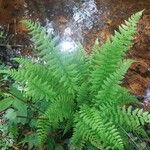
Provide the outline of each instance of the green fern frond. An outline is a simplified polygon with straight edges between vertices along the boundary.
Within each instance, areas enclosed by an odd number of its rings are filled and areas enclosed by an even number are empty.
[[[134,132],[135,136],[140,135],[140,136],[148,138],[148,134],[147,133],[144,129],[143,126],[140,126],[136,128],[133,130],[133,134]]]
[[[64,136],[67,132],[68,134],[68,131],[72,129],[73,121],[73,116],[69,118],[70,119],[66,121],[68,122],[65,123],[63,134]]]
[[[104,82],[110,75],[111,74],[113,74],[120,64],[126,51],[127,51],[132,44],[133,35],[136,33],[137,24],[142,14],[142,11],[131,16],[131,17],[128,21],[124,22],[127,24],[125,25],[121,25],[119,28],[119,32],[115,31],[115,35],[109,40],[107,40],[105,44],[101,47],[96,46],[96,48],[93,53],[91,71],[91,81],[92,85],[91,89],[97,96],[97,92],[101,89]]]
[[[90,94],[89,86],[90,86],[88,82],[87,83],[83,83],[79,88],[78,97],[77,98],[78,106],[81,106],[83,104],[90,104],[91,102],[92,96]]]
[[[51,122],[52,121],[48,121],[50,120],[44,117],[46,116],[44,116],[40,118],[37,123],[37,132],[39,145],[40,145],[42,148],[43,144],[47,138],[49,133],[53,131],[52,127],[50,126]]]
[[[45,112],[43,116],[40,118],[47,118],[48,120],[48,124],[45,124],[44,127],[45,128],[44,130],[42,126],[43,124],[43,120],[40,119],[38,122],[38,130],[37,130],[39,137],[38,135],[41,144],[43,143],[46,138],[47,130],[47,129],[51,128],[54,129],[58,128],[59,124],[64,121],[67,120],[71,120],[72,116],[73,116],[74,104],[72,100],[71,101],[69,96],[67,100],[66,97],[62,96],[61,96],[55,100],[56,101],[52,103]]]
[[[103,102],[105,102],[107,99],[107,102],[117,103],[117,98],[118,90],[118,86],[121,82],[121,81],[124,77],[124,75],[127,71],[133,61],[129,60],[125,60],[120,64],[119,68],[115,69],[117,70],[115,71],[106,78],[107,79],[103,81],[103,86],[102,84],[101,89],[98,93],[98,95],[96,95],[96,100],[94,100],[94,104],[98,106]],[[111,87],[111,91],[110,89]]]
[[[137,98],[129,92],[129,90],[123,87],[119,86],[117,88],[116,86],[116,91],[117,91],[115,96],[114,97],[115,100],[112,101],[116,102],[119,106],[122,106],[126,104],[137,103],[138,103]]]
[[[140,126],[141,125],[139,120],[138,117],[133,117],[135,116],[129,115],[124,109],[124,113],[121,108],[117,106],[109,104],[104,104],[103,106],[101,105],[100,109],[102,113],[103,117],[105,117],[107,120],[112,122],[116,124],[116,125],[120,125],[122,127],[128,132],[133,131],[135,128]],[[108,117],[108,118],[106,117],[107,115]]]
[[[140,125],[144,125],[146,123],[150,123],[150,113],[145,111],[142,110],[144,109],[135,108],[137,109],[133,110],[132,106],[129,106],[126,110],[125,105],[122,110],[123,112],[127,114],[138,118],[140,123],[142,124]]]
[[[30,33],[32,36],[33,37],[35,46],[39,53],[39,56],[46,62],[54,77],[58,79],[59,82],[63,84],[64,88],[70,93],[74,94],[74,91],[77,90],[77,86],[76,84],[78,80],[77,75],[78,74],[76,70],[75,64],[72,64],[68,66],[65,66],[62,62],[61,58],[59,56],[58,51],[59,53],[58,48],[56,45],[57,41],[56,38],[53,38],[48,35],[43,27],[41,27],[39,23],[34,23],[30,20],[23,20],[22,23],[31,31]]]
[[[74,50],[74,52],[65,53],[64,55],[64,52],[62,52],[60,53],[60,57],[65,66],[72,64],[75,64],[75,69],[77,70],[78,74],[78,83],[79,87],[83,82],[84,84],[85,79],[88,79],[85,77],[87,77],[89,72],[88,71],[88,66],[87,62],[89,61],[87,54],[86,54],[84,49],[82,45],[79,42],[78,47],[77,46]]]
[[[32,97],[33,99],[33,101],[43,100],[43,99],[47,101],[53,100],[56,95],[51,84],[52,78],[50,75],[50,72],[48,72],[47,68],[43,68],[45,67],[39,64],[34,64],[30,61],[26,59],[15,59],[19,62],[20,62],[21,67],[20,68],[18,71],[14,69],[6,70],[3,72],[9,74],[12,78],[19,82],[20,82],[26,87],[25,90],[25,95],[28,97]]]
[[[120,149],[118,150],[124,149],[124,147],[122,139],[114,124],[111,122],[105,122],[105,119],[103,118],[101,118],[100,112],[94,108],[91,108],[87,106],[82,106],[82,107],[79,112],[76,122],[75,129],[75,133],[73,136],[73,143],[78,139],[79,141],[82,136],[82,139],[87,139],[88,137],[90,142],[90,135],[90,134],[95,133],[91,136],[94,136],[99,137],[99,140],[102,141],[108,145],[109,145],[113,148],[111,149]],[[79,139],[75,136],[78,135],[79,137]],[[85,128],[86,126],[87,128],[87,129]]]
[[[144,136],[145,135],[146,137],[146,134],[142,129],[141,127],[146,123],[150,123],[150,116],[149,112],[143,112],[143,110],[138,108],[134,110],[130,105],[126,110],[126,107],[121,108],[117,106],[109,104],[103,104],[105,105],[101,105],[100,109],[102,113],[101,114],[105,119],[107,118],[107,120],[113,122],[113,123],[122,127],[128,132],[132,132],[138,133]],[[107,117],[105,116],[108,116],[108,119]]]

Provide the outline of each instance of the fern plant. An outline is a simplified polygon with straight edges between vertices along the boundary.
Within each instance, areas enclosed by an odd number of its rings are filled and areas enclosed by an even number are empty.
[[[15,60],[19,62],[20,66],[18,70],[13,69],[7,70],[1,70],[1,73],[9,74],[14,80],[24,87],[23,93],[26,98],[31,100],[35,105],[45,104],[38,113],[39,118],[37,121],[37,132],[40,146],[42,147],[46,141],[49,134],[60,129],[64,131],[65,134],[73,129],[73,134],[70,141],[72,149],[81,150],[90,143],[95,147],[102,150],[106,149],[121,150],[129,149],[129,141],[130,137],[128,133],[137,134],[143,136],[147,136],[143,126],[146,123],[150,123],[150,114],[138,108],[134,108],[129,104],[138,103],[137,99],[133,96],[132,96],[128,90],[121,86],[121,82],[123,79],[125,74],[130,66],[134,61],[129,59],[124,59],[125,54],[132,44],[132,41],[136,32],[137,24],[142,14],[142,11],[131,16],[131,18],[119,27],[119,31],[115,31],[115,33],[101,48],[96,40],[91,56],[85,54],[81,45],[74,52],[63,54],[60,50],[57,37],[53,37],[47,34],[45,29],[39,23],[28,20],[23,20],[22,23],[28,28],[33,39],[36,51],[41,61],[37,62],[26,58],[16,58]]]

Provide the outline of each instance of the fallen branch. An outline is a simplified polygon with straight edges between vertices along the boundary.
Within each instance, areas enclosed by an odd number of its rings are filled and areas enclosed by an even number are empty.
[[[32,119],[37,119],[48,120],[48,118],[44,118],[34,117],[22,116],[16,116],[19,118]]]
[[[15,48],[23,48],[23,45],[14,45],[4,44],[0,44],[0,47],[5,47],[10,49]]]

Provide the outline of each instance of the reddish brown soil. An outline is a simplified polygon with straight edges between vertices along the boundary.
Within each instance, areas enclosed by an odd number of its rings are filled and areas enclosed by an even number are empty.
[[[13,20],[19,18],[22,14],[23,16],[23,5],[24,1],[22,0],[0,0],[0,23],[3,24],[8,24],[13,22]]]
[[[139,24],[138,33],[136,37],[135,36],[134,44],[130,52],[129,53],[129,57],[137,61],[133,64],[126,77],[127,84],[126,85],[136,94],[144,94],[145,89],[149,86],[150,86],[150,15],[144,15]]]
[[[120,24],[132,14],[140,10],[145,9],[143,17],[139,23],[138,32],[134,40],[133,46],[127,56],[137,61],[136,63],[132,65],[126,76],[124,81],[124,85],[130,89],[134,94],[139,95],[144,95],[144,92],[147,87],[150,86],[150,0],[97,0],[97,6],[99,10],[103,7],[105,7],[104,12],[99,17],[98,22],[93,29],[88,32],[85,36],[84,44],[87,51],[90,52],[92,46],[97,36],[100,41],[102,45],[106,39],[110,37],[113,33],[114,29],[117,29],[118,25]],[[23,17],[24,7],[24,0],[12,0],[14,1],[6,0],[0,0],[0,24],[6,25],[6,26],[10,25],[9,30],[13,33],[17,32],[16,39],[17,37],[17,43],[24,44],[28,43],[28,39],[24,36],[26,33],[26,29],[19,24],[19,20]],[[41,20],[49,16],[49,13],[53,13],[50,9],[56,8],[53,10],[58,10],[57,5],[60,9],[60,12],[54,13],[53,20],[57,23],[58,27],[61,31],[66,23],[69,16],[63,11],[62,7],[66,0],[61,1],[43,0],[44,1],[34,0],[26,0],[29,7],[29,11],[33,12],[31,17],[35,19],[38,18]],[[50,12],[48,13],[45,9],[49,6]],[[28,53],[28,51],[23,51],[24,54]]]

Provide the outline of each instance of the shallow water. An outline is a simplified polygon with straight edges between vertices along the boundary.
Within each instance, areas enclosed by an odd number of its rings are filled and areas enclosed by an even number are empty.
[[[60,15],[56,8],[54,6],[54,13],[43,21],[44,25],[46,28],[48,33],[52,33],[58,36],[59,35],[61,40],[60,43],[63,52],[64,51],[68,50],[71,51],[76,47],[76,43],[79,42],[83,43],[84,39],[84,35],[90,30],[91,30],[96,23],[98,19],[98,13],[100,13],[100,11],[98,11],[97,6],[95,0],[87,0],[89,1],[85,1],[78,3],[76,3],[73,1],[62,4],[63,9],[63,15]],[[27,9],[27,15],[31,16],[30,15],[30,13]],[[50,10],[46,10],[49,12],[50,12]],[[55,13],[56,10],[57,13]],[[55,14],[56,16],[53,15]]]

